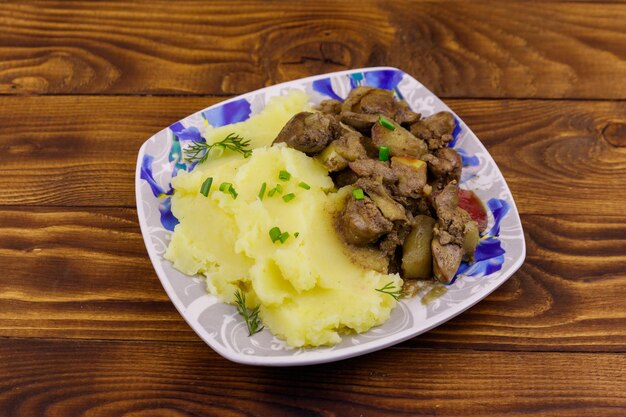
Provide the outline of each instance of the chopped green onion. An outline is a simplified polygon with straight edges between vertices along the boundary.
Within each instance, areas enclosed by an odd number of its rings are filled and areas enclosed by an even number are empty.
[[[389,160],[389,147],[387,146],[380,146],[379,149],[379,160],[384,161],[385,161]]]
[[[310,185],[309,185],[304,182],[301,182],[297,185],[300,187],[306,190],[309,190],[311,188]]]
[[[238,194],[234,188],[233,187],[231,183],[225,182],[219,185],[219,191],[223,192],[228,193],[232,196],[233,200],[237,198]]]
[[[277,184],[274,188],[269,191],[268,194],[269,197],[273,197],[275,193],[282,193],[283,189],[281,185],[279,184]]]
[[[266,183],[264,182],[261,187],[258,196],[261,201],[263,200],[266,189]]]
[[[379,116],[379,118],[378,120],[379,124],[387,129],[392,131],[396,129],[396,128],[393,123],[383,116]]]
[[[276,241],[280,241],[281,243],[285,243],[285,241],[289,238],[290,234],[287,232],[281,232],[280,228],[278,227],[273,227],[269,232],[270,239],[271,239],[273,243],[276,243]]]
[[[296,238],[299,236],[299,232],[295,232],[294,235],[295,239]]]
[[[364,192],[362,189],[358,188],[357,188],[352,191],[352,193],[353,195],[356,200],[363,200],[364,198]]]
[[[278,240],[280,240],[281,234],[281,232],[279,228],[278,227],[274,227],[270,229],[269,234],[270,237],[273,243],[274,243]]]
[[[280,180],[287,181],[291,178],[291,174],[288,171],[282,170],[279,172],[279,176],[278,176]]]
[[[282,197],[285,202],[288,202],[294,199],[297,196],[293,193],[288,193],[290,194],[287,194]]]
[[[212,185],[213,179],[212,177],[208,177],[203,183],[200,189],[200,193],[206,197],[207,197],[209,192]]]

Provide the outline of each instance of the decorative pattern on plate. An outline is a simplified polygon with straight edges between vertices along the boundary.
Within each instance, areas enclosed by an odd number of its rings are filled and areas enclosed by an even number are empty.
[[[427,116],[442,110],[451,111],[445,104],[416,80],[398,69],[385,67],[347,71],[302,79],[266,88],[231,99],[193,114],[156,134],[143,145],[139,153],[136,178],[136,194],[139,220],[150,258],[165,289],[179,311],[198,335],[220,354],[234,361],[252,364],[282,366],[327,362],[374,351],[418,335],[457,315],[492,292],[520,267],[525,257],[525,244],[520,219],[512,197],[503,177],[492,158],[470,129],[456,116],[457,125],[452,145],[462,156],[464,166],[461,186],[475,192],[489,207],[489,225],[476,252],[477,262],[472,265],[463,264],[445,295],[424,307],[418,298],[402,300],[393,311],[391,317],[385,324],[360,335],[345,335],[339,345],[312,349],[293,349],[265,330],[251,337],[247,336],[245,325],[237,315],[234,307],[220,303],[217,298],[206,293],[202,279],[188,277],[177,271],[163,257],[171,232],[178,222],[170,210],[172,189],[169,181],[181,170],[193,170],[195,163],[185,162],[181,151],[191,142],[203,142],[202,132],[208,123],[216,127],[245,120],[262,109],[271,97],[283,94],[290,89],[300,89],[309,94],[314,105],[327,98],[344,99],[355,86],[368,85],[392,90],[398,98],[406,100],[413,110]]]

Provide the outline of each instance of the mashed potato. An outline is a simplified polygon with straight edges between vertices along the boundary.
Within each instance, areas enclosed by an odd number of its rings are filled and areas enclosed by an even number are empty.
[[[250,157],[245,159],[239,154],[227,154],[199,165],[191,173],[181,172],[171,181],[175,190],[171,209],[180,222],[176,227],[165,256],[178,269],[188,275],[201,274],[206,277],[208,291],[229,303],[234,302],[234,292],[241,287],[246,293],[250,308],[260,304],[260,317],[267,328],[292,346],[313,346],[334,344],[340,341],[340,333],[350,330],[363,332],[386,321],[396,303],[393,297],[374,290],[391,282],[398,288],[403,284],[398,274],[387,275],[363,269],[349,260],[333,227],[333,214],[349,189],[332,192],[333,183],[326,169],[315,160],[296,150],[282,146],[269,146],[282,127],[294,114],[307,108],[307,96],[299,91],[270,101],[264,111],[245,122],[208,130],[207,135],[209,142],[220,140],[232,131],[250,140],[256,148]],[[268,231],[275,226],[291,235],[284,243],[272,242]],[[263,182],[269,190],[280,184],[284,190],[270,198],[266,193],[262,201],[257,197]],[[213,177],[213,185],[207,198],[198,192],[206,177]],[[238,194],[236,200],[228,193],[219,191],[219,184],[230,182]],[[284,182],[277,177],[282,169],[289,172],[292,178]],[[296,194],[293,200],[286,202],[281,197],[290,193]],[[308,190],[298,186],[302,181],[310,186]]]

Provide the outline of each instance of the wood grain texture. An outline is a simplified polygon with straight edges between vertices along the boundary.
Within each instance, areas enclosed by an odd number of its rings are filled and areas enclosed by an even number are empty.
[[[3,279],[0,284],[0,336],[35,336],[95,338],[160,339],[198,339],[175,310],[158,280],[151,265],[140,233],[135,210],[114,208],[105,210],[99,209],[57,211],[46,209],[23,210],[6,210],[0,218],[0,263],[3,267]]]
[[[145,251],[133,210],[112,208],[63,210],[48,208],[0,210],[0,262],[3,266],[4,279],[0,281],[0,336],[101,339],[193,341],[198,339],[174,309],[157,279]],[[527,259],[521,270],[492,295],[467,312],[446,324],[408,342],[404,346],[418,348],[426,347],[480,349],[626,352],[626,307],[623,294],[626,278],[626,217],[549,216],[527,215],[523,217],[528,249]]]
[[[303,76],[351,68],[380,65],[398,66],[415,76],[439,96],[456,97],[626,98],[626,84],[619,81],[626,78],[626,4],[587,2],[538,4],[531,2],[477,2],[449,1],[441,2],[359,1],[342,2],[239,2],[235,8],[230,1],[208,2],[197,1],[136,3],[114,2],[3,2],[0,8],[0,24],[4,30],[0,42],[0,94],[237,94]]]
[[[95,342],[0,340],[0,357],[12,357],[11,361],[0,363],[0,407],[5,417],[58,416],[177,416],[401,416],[552,416],[567,417],[590,416],[623,416],[626,409],[626,354],[522,353],[492,352],[487,356],[482,352],[391,349],[334,364],[295,368],[262,368],[238,365],[221,358],[202,343],[99,343]]]
[[[138,150],[145,140],[155,133],[179,119],[221,100],[213,98],[164,98],[162,105],[154,105],[158,98],[96,97],[6,97],[0,98],[0,155],[0,174],[14,178],[14,186],[5,189],[0,200],[5,204],[96,206],[134,206],[134,174]]]
[[[0,417],[8,417],[367,416],[580,416],[621,417],[626,415],[626,186],[626,2],[551,2],[349,0],[341,2],[229,1],[0,1],[0,176],[4,178],[0,207]],[[410,73],[441,97],[467,122],[493,155],[509,183],[522,216],[527,245],[527,262],[503,286],[471,309],[430,332],[380,352],[327,365],[293,368],[259,368],[229,363],[200,341],[171,304],[150,265],[137,223],[134,192],[134,171],[138,148],[153,133],[191,113],[229,97],[272,84],[318,73],[376,65],[396,66]]]
[[[0,205],[109,206],[135,206],[134,174],[138,149],[153,133],[187,115],[217,102],[217,98],[191,97],[14,97],[0,96],[0,175],[11,178],[0,194]],[[626,194],[623,179],[626,175],[626,148],[622,142],[626,124],[626,102],[525,100],[447,100],[448,104],[465,120],[487,147],[501,169],[512,191],[521,213],[553,214],[585,214],[622,215]]]

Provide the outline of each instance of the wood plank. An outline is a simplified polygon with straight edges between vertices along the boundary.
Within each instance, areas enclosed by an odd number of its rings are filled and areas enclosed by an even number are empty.
[[[135,206],[134,175],[137,152],[142,143],[155,132],[183,117],[216,102],[218,98],[190,97],[6,97],[0,97],[0,175],[11,179],[0,194],[0,205],[109,206]],[[450,105],[478,135],[496,160],[509,184],[521,213],[556,214],[585,214],[592,210],[595,214],[622,215],[626,194],[623,179],[626,175],[626,102],[526,100],[447,100]],[[610,196],[599,203],[601,196]]]
[[[505,416],[623,416],[626,409],[626,354],[520,353],[391,349],[331,364],[296,368],[264,368],[234,364],[220,357],[202,343],[149,343],[0,340],[0,407],[6,417],[29,417],[42,414],[51,417],[88,415],[109,416],[187,416],[208,415],[231,416],[257,415],[306,416],[336,415],[345,416]]]
[[[95,97],[70,96],[66,97],[0,97],[0,150],[0,174],[13,179],[12,184],[5,188],[0,199],[0,204],[32,205],[107,206],[135,206],[134,174],[138,150],[145,140],[161,129],[194,112],[222,100],[214,98]]]
[[[4,278],[0,283],[0,336],[37,336],[107,339],[196,339],[195,335],[178,314],[163,289],[148,258],[138,225],[136,211],[124,208],[55,211],[48,209],[23,210],[19,209],[3,211],[4,216],[0,216],[0,255]]]
[[[59,210],[51,208],[17,209],[0,209],[0,263],[3,267],[3,278],[0,282],[0,337],[29,337],[185,341],[198,340],[172,306],[153,271],[143,245],[133,210],[104,208]],[[626,309],[622,290],[626,284],[626,217],[524,215],[523,219],[528,247],[527,260],[522,269],[492,295],[467,312],[432,331],[405,343],[405,347],[423,347],[479,349],[590,351],[626,352]]]
[[[237,94],[303,76],[350,68],[381,65],[397,66],[411,73],[437,94],[446,97],[626,98],[626,84],[618,81],[626,78],[626,5],[617,3],[575,2],[543,4],[540,8],[531,2],[465,2],[459,1],[406,3],[393,1],[363,2],[354,0],[338,3],[328,0],[307,3],[295,2],[242,2],[234,8],[229,1],[150,2],[150,8],[141,3],[109,2],[3,2],[0,8],[0,24],[3,29],[0,46],[0,94]]]

